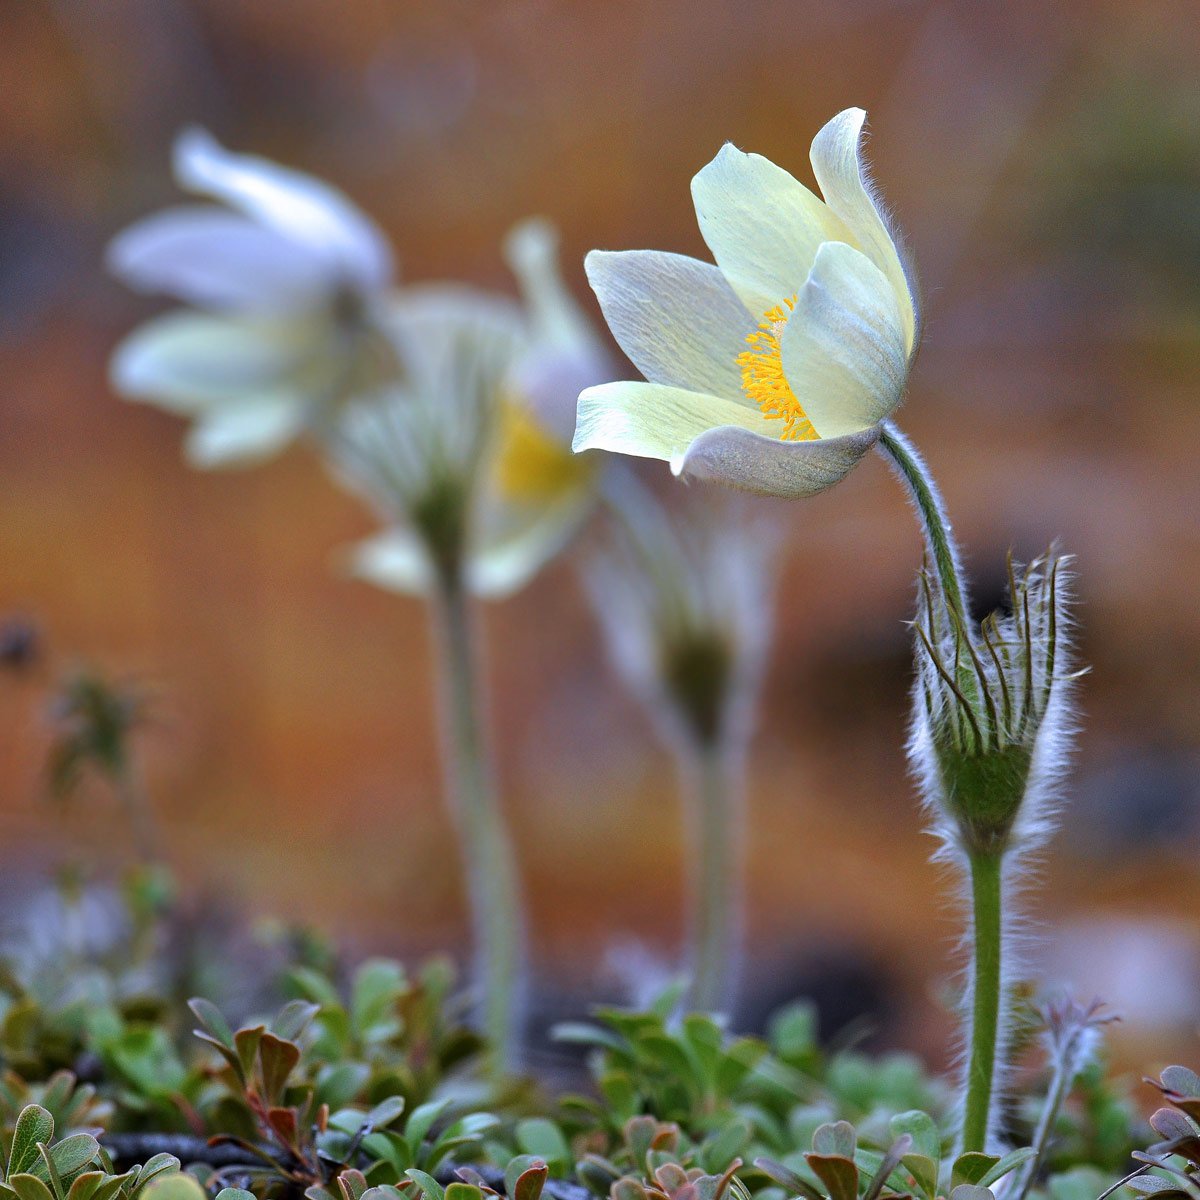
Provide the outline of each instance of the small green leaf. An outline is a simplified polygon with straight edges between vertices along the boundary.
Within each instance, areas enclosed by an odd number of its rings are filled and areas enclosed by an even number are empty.
[[[968,1184],[961,1184],[951,1190],[949,1200],[995,1200],[993,1193],[986,1187]]]
[[[259,1054],[261,1065],[264,1096],[269,1104],[276,1105],[280,1102],[289,1076],[300,1060],[301,1052],[294,1042],[284,1040],[269,1032],[263,1032],[259,1044]]]
[[[233,1187],[225,1187],[217,1193],[216,1200],[257,1200],[254,1194],[244,1189]]]
[[[1024,1147],[1009,1152],[993,1165],[978,1182],[982,1186],[990,1188],[996,1182],[1035,1156],[1037,1152],[1031,1147]]]
[[[441,1185],[430,1175],[424,1171],[416,1169],[410,1169],[404,1173],[413,1181],[423,1194],[426,1200],[445,1200],[445,1192]]]
[[[572,1158],[569,1146],[561,1131],[553,1121],[543,1118],[530,1118],[519,1122],[516,1128],[516,1143],[523,1153],[535,1156],[556,1167],[567,1169],[572,1165]]]
[[[188,1000],[188,1006],[205,1031],[220,1044],[232,1050],[234,1043],[234,1034],[228,1023],[215,1004],[199,996]]]
[[[18,1200],[56,1200],[47,1184],[35,1175],[27,1173],[19,1173],[9,1176],[8,1184],[17,1195]]]
[[[844,1120],[824,1124],[817,1128],[812,1137],[812,1148],[817,1155],[825,1157],[833,1156],[852,1160],[856,1145],[856,1133],[852,1125]]]
[[[38,1149],[38,1143],[49,1144],[52,1139],[55,1127],[53,1118],[47,1110],[37,1105],[29,1105],[22,1109],[15,1124],[8,1166],[9,1184],[13,1183],[12,1176],[29,1172],[39,1163],[40,1157]]]
[[[180,1172],[159,1175],[150,1182],[140,1194],[144,1200],[207,1200],[205,1190],[191,1175]]]
[[[951,1189],[964,1184],[979,1185],[989,1171],[1000,1161],[998,1157],[975,1151],[960,1154],[953,1162],[951,1176]]]
[[[931,1116],[921,1110],[910,1110],[896,1115],[891,1119],[890,1126],[893,1137],[897,1138],[905,1134],[912,1138],[913,1152],[936,1162],[941,1159],[941,1141],[937,1126]]]

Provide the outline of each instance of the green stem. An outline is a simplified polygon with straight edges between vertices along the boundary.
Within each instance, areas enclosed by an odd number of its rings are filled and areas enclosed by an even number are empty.
[[[987,1149],[1000,1028],[1002,945],[1002,855],[977,853],[970,860],[974,917],[970,1023],[968,1043],[968,1061],[961,1152],[983,1152]]]
[[[470,899],[480,1022],[488,1041],[489,1069],[496,1078],[517,1069],[524,1011],[524,926],[514,850],[499,807],[487,745],[476,676],[478,654],[470,604],[459,573],[447,571],[434,597],[435,630],[441,680],[440,701],[446,785],[458,831]]]
[[[951,525],[937,489],[920,456],[905,436],[890,421],[883,424],[878,445],[908,488],[919,514],[929,550],[945,600],[961,619],[962,629],[969,628],[969,614],[966,602],[966,590]]]
[[[158,830],[142,779],[127,749],[119,754],[111,776],[114,791],[127,817],[138,857],[144,865],[156,862],[161,858]]]
[[[690,867],[690,947],[689,964],[692,977],[691,1004],[698,1012],[728,1012],[735,1000],[741,927],[741,825],[735,766],[727,749],[716,743],[697,747],[691,743],[682,753],[681,770],[689,785],[694,810],[689,816],[695,832]]]

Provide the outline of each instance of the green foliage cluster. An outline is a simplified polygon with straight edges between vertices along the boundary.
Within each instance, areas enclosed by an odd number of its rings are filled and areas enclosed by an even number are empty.
[[[1159,1137],[1140,1166],[1133,1158],[1150,1139],[1128,1097],[1094,1062],[1078,1078],[1070,1102],[1055,1114],[1051,1142],[1025,1182],[1044,1079],[1033,1070],[1026,1096],[1013,1103],[1008,1128],[1015,1150],[1005,1155],[955,1154],[950,1090],[910,1056],[821,1048],[812,1007],[798,1003],[777,1014],[764,1037],[734,1036],[709,1016],[679,1013],[682,988],[670,989],[646,1012],[607,1007],[554,1031],[559,1044],[585,1052],[587,1087],[549,1098],[528,1081],[496,1086],[481,1069],[483,1045],[462,1020],[463,1003],[448,963],[435,960],[411,975],[395,962],[373,958],[346,975],[302,961],[287,966],[279,982],[282,1004],[271,1016],[233,1022],[210,1000],[194,999],[189,1011],[153,990],[125,995],[115,982],[72,995],[6,974],[0,981],[0,1125],[5,1167],[1,1200],[148,1200],[490,1200],[590,1200],[945,1200],[1094,1200],[1132,1167],[1142,1171],[1128,1185],[1138,1191],[1189,1194],[1200,1158],[1200,1080],[1176,1067],[1159,1084],[1173,1107],[1154,1114]]]

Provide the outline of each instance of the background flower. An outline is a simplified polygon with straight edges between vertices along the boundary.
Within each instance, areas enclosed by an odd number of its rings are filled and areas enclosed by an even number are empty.
[[[198,466],[218,466],[267,458],[307,427],[320,423],[350,395],[379,386],[399,370],[384,328],[393,261],[384,234],[337,190],[316,179],[260,158],[228,152],[203,130],[190,129],[175,144],[175,175],[180,186],[224,204],[171,208],[137,222],[114,239],[108,250],[109,267],[134,289],[172,296],[194,307],[151,320],[126,339],[112,358],[112,381],[119,392],[194,420],[186,444],[189,458]]]

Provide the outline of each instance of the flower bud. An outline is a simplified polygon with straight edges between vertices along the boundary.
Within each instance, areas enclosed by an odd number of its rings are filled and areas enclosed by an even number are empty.
[[[1055,789],[1066,761],[1070,686],[1075,676],[1067,671],[1065,559],[1050,551],[1019,572],[1009,558],[1010,615],[993,614],[972,630],[925,571],[920,580],[920,611],[915,622],[917,669],[915,716],[909,754],[944,841],[969,855],[998,855],[1019,844],[1039,844],[1050,830]]]

